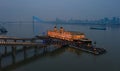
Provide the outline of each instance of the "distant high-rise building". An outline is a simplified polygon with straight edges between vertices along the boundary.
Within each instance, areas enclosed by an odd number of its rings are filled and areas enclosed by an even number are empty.
[[[119,24],[119,18],[117,17],[113,17],[111,21],[113,25],[114,24]]]
[[[105,17],[104,20],[104,24],[109,24],[109,18]]]

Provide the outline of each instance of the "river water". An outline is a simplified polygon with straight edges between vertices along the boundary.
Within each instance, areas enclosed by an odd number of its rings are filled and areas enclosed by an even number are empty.
[[[107,30],[94,30],[88,29],[92,26],[90,25],[89,25],[69,24],[58,24],[57,27],[61,27],[62,26],[66,29],[64,30],[73,31],[79,31],[85,33],[87,38],[91,39],[91,40],[96,42],[97,43],[96,46],[101,48],[105,48],[107,51],[108,52],[102,55],[97,56],[78,50],[70,48],[60,50],[59,53],[53,53],[53,55],[47,56],[46,56],[39,58],[38,59],[27,64],[25,64],[14,69],[12,70],[15,71],[120,71],[120,55],[119,57],[120,51],[120,26],[116,25],[112,25],[106,26]],[[38,34],[41,35],[45,35],[46,31],[53,28],[55,24],[47,23],[34,23],[34,27],[35,29],[33,31],[33,24],[31,23],[15,23],[17,24],[11,23],[12,24],[6,23],[8,24],[3,24],[8,31],[8,33],[6,34],[2,34],[4,35],[16,37],[33,37]]]

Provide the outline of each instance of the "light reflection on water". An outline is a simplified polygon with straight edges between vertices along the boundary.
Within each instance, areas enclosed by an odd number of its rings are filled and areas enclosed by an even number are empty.
[[[41,59],[41,58],[37,60],[26,65],[24,65],[15,69],[14,71],[27,71],[27,70],[31,71],[35,70],[36,71],[41,71],[39,70],[45,71],[49,71],[47,70],[54,71],[67,71],[65,70],[74,71],[72,70],[77,71],[81,70],[84,71],[92,71],[90,70],[97,71],[120,71],[120,67],[119,69],[120,63],[120,56],[119,58],[120,51],[119,53],[120,47],[119,49],[120,45],[119,43],[120,37],[119,39],[120,33],[120,26],[107,26],[107,30],[91,30],[89,29],[90,25],[70,25],[58,24],[58,27],[62,26],[66,29],[64,30],[77,31],[84,32],[88,38],[89,38],[93,41],[96,41],[97,43],[97,47],[105,48],[107,51],[107,53],[99,56],[95,56],[91,54],[86,53],[75,49],[70,49],[65,50],[61,53],[58,55],[57,52],[53,54],[57,54],[56,56],[47,56]],[[33,32],[32,24],[23,24],[18,23],[20,24],[5,24],[5,28],[6,27],[8,31],[7,35],[9,36],[24,37],[31,37],[35,36]],[[48,29],[52,29],[53,28],[55,24],[35,23],[35,30],[37,33],[42,35],[42,32],[46,32]]]

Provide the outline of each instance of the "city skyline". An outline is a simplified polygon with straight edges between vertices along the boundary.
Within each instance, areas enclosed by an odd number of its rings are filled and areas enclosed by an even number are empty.
[[[54,20],[49,20],[43,19],[38,16],[34,16],[30,19],[32,20],[26,21],[17,20],[11,21],[0,21],[0,23],[33,23],[34,20],[34,22],[43,23],[57,23],[64,24],[62,23],[67,24],[120,24],[120,17],[105,17],[98,19],[91,20],[87,19],[82,20],[80,19],[74,19],[72,18],[68,20],[60,19],[62,18],[57,18]]]

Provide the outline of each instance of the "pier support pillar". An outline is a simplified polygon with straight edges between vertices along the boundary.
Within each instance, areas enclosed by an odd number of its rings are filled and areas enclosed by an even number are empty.
[[[43,47],[43,55],[46,55],[47,51],[46,50],[47,47]]]
[[[47,53],[48,49],[48,47],[44,47],[45,52]]]
[[[24,56],[24,61],[27,57],[27,52],[26,51],[27,47],[25,46],[23,46]]]
[[[16,47],[14,46],[12,46],[12,63],[15,64],[16,58],[15,59],[16,53]]]
[[[7,47],[5,45],[5,49],[4,53],[6,56],[7,52]]]
[[[5,46],[4,53],[6,56],[7,52],[7,46]],[[7,40],[3,40],[6,42],[7,42]]]
[[[0,52],[0,70],[2,67],[2,54]]]
[[[34,56],[37,56],[37,51],[38,47],[36,46],[35,45],[34,52]]]

